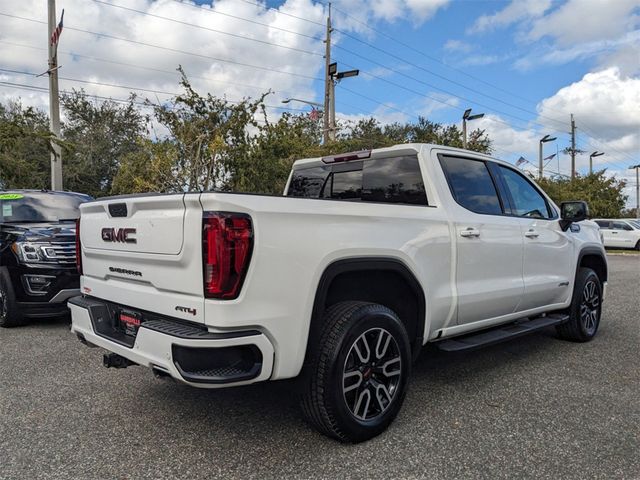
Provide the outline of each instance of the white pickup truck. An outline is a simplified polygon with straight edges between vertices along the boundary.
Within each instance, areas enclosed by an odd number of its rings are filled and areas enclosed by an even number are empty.
[[[107,367],[147,366],[159,376],[171,377],[196,387],[214,388],[299,377],[304,415],[319,431],[343,441],[360,442],[381,433],[397,415],[406,391],[413,361],[428,341],[445,351],[459,351],[490,344],[555,325],[561,338],[583,342],[593,338],[598,328],[607,277],[607,261],[596,223],[585,221],[588,207],[582,202],[566,202],[559,208],[529,178],[509,164],[478,153],[428,144],[410,144],[295,162],[283,197],[212,192],[114,197],[83,204],[77,232],[82,296],[71,299],[72,331],[85,343],[109,350],[103,360]]]

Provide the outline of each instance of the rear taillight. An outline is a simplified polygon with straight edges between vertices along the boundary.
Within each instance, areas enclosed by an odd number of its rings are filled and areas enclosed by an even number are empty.
[[[80,218],[76,218],[76,223],[75,246],[76,248],[76,258],[77,270],[80,275],[82,275],[82,256],[81,252],[80,229]]]
[[[215,212],[205,212],[203,218],[203,257],[204,291],[205,297],[223,299],[234,299],[238,296],[248,268],[253,246],[253,231],[251,219],[248,215],[239,213]]]

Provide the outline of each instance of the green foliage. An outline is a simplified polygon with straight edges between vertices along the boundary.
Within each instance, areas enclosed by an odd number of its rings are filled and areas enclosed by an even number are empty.
[[[607,177],[604,169],[585,176],[578,176],[574,179],[563,177],[545,178],[537,182],[558,205],[563,201],[582,200],[588,202],[591,218],[615,218],[620,217],[625,206],[627,197],[624,193],[626,182],[613,177]]]
[[[268,93],[257,100],[244,99],[236,103],[210,95],[202,96],[193,89],[181,67],[180,70],[182,77],[180,83],[185,92],[176,97],[172,104],[156,105],[154,111],[157,121],[169,131],[170,136],[178,151],[176,171],[181,178],[184,188],[190,190],[206,190],[215,188],[222,190],[234,190],[243,184],[243,178],[247,173],[247,158],[252,147],[258,126],[255,115],[260,111],[265,118],[263,100]]]
[[[144,143],[140,141],[147,133],[148,118],[142,114],[135,104],[135,96],[131,96],[126,104],[121,104],[111,101],[94,101],[83,91],[75,91],[70,94],[60,97],[66,119],[62,129],[62,135],[68,148],[63,154],[63,177],[65,189],[86,193],[96,197],[111,194],[113,180],[124,158],[137,152]]]
[[[8,189],[17,188],[30,188],[39,189],[48,188],[50,181],[50,135],[47,115],[30,107],[25,109],[20,103],[16,102],[4,106],[0,103],[0,188]]]
[[[122,194],[152,192],[177,192],[182,190],[182,175],[176,171],[179,156],[178,149],[174,142],[167,140],[158,141],[154,142],[147,138],[140,138],[138,147],[123,157],[118,172],[113,181],[111,194]]]

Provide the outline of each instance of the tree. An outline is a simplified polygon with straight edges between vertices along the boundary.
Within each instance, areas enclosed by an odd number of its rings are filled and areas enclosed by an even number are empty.
[[[63,176],[65,188],[89,194],[97,197],[112,194],[112,182],[124,158],[135,153],[145,144],[141,140],[148,134],[147,125],[149,120],[135,104],[135,96],[131,95],[126,103],[117,103],[111,100],[103,101],[94,101],[82,90],[61,96],[61,101],[66,119],[62,129],[62,135],[66,143],[67,151],[63,153]]]
[[[244,99],[239,102],[232,102],[209,94],[202,96],[194,90],[184,72],[180,66],[181,79],[180,83],[184,91],[170,103],[161,105],[154,105],[154,113],[157,121],[169,131],[170,138],[174,143],[178,152],[176,169],[182,178],[183,187],[188,190],[200,190],[217,189],[225,191],[241,189],[246,184],[251,185],[251,181],[246,180],[245,176],[259,174],[255,169],[249,171],[247,161],[255,136],[259,133],[257,117],[258,111],[266,118],[263,101],[269,93],[265,93],[258,100]]]
[[[167,139],[155,142],[147,138],[139,139],[139,147],[124,156],[120,162],[120,166],[112,184],[111,194],[122,194],[152,192],[178,192],[183,190],[183,175],[175,169],[178,162],[178,150],[174,142]]]
[[[0,188],[6,189],[19,188],[45,189],[50,187],[50,138],[48,117],[45,113],[31,107],[25,108],[18,102],[12,102],[5,106],[0,103]]]
[[[563,177],[544,178],[538,182],[548,195],[558,204],[564,201],[577,200],[583,200],[588,203],[591,218],[616,218],[620,216],[625,206],[628,197],[623,193],[627,183],[614,177],[609,177],[605,175],[606,170],[601,170],[585,176],[578,176],[574,179]]]

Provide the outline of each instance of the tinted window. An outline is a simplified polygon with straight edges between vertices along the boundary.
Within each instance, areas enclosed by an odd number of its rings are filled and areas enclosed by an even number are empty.
[[[288,196],[299,197],[318,198],[320,195],[326,179],[330,172],[330,167],[315,167],[309,168],[294,170],[287,194]]]
[[[612,228],[615,230],[632,230],[632,228],[630,226],[623,222],[613,222],[613,224]]]
[[[356,170],[344,171],[336,171],[332,172],[331,177],[323,192],[323,198],[342,199],[360,199],[362,189],[363,173],[361,169]]]
[[[511,195],[514,204],[515,214],[519,216],[537,218],[551,218],[549,207],[545,199],[532,183],[519,173],[506,167],[500,166],[500,169]]]
[[[54,192],[1,192],[0,197],[0,222],[55,222],[61,220],[73,220],[79,217],[79,205],[91,199],[89,196],[70,193]]]
[[[363,176],[362,201],[369,201],[391,203],[400,203],[426,205],[427,199],[417,157],[413,155],[393,158],[376,159],[365,162]]]
[[[453,194],[457,202],[464,207],[476,213],[502,215],[502,210],[494,183],[484,162],[456,157],[441,156],[441,161],[449,182]]]
[[[639,221],[632,220],[628,222],[636,229],[640,229],[640,221]]]
[[[603,229],[609,229],[610,222],[608,221],[596,221],[596,222],[602,230]]]
[[[423,205],[428,204],[417,156],[408,156],[374,159],[361,162],[354,162],[342,163],[331,166],[316,167],[294,171],[287,195],[297,197],[322,198],[365,201],[387,203],[397,203]]]

